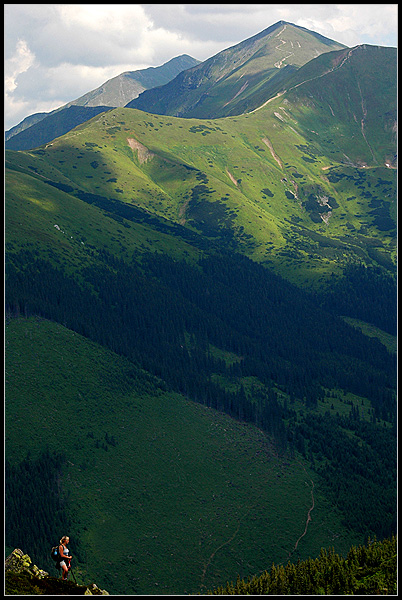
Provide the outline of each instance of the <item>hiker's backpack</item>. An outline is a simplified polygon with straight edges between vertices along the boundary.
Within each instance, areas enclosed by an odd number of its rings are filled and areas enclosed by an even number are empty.
[[[59,546],[56,546],[52,548],[51,553],[51,558],[56,562],[60,561]]]

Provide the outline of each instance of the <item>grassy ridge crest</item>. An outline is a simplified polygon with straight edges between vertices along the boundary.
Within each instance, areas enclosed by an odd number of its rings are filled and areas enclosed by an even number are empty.
[[[300,285],[323,285],[331,273],[341,273],[349,260],[377,265],[395,271],[396,239],[395,171],[371,159],[372,142],[368,145],[359,131],[354,118],[343,120],[341,133],[337,129],[341,120],[334,119],[330,129],[327,115],[320,123],[320,106],[305,95],[301,97],[301,85],[296,101],[286,97],[276,98],[265,107],[249,115],[215,120],[182,119],[153,115],[130,109],[118,109],[97,117],[47,146],[24,155],[10,154],[9,163],[14,169],[25,163],[28,169],[55,182],[136,207],[158,217],[184,226],[189,230],[211,240],[230,245],[253,259],[266,264]],[[367,125],[365,134],[368,141],[369,129]],[[326,112],[333,118],[327,105]]]

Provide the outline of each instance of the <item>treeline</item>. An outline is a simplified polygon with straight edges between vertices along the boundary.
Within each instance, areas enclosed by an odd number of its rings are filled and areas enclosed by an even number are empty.
[[[380,427],[375,423],[360,419],[356,407],[348,417],[338,415],[330,417],[329,413],[321,415],[310,412],[305,414],[303,420],[298,420],[291,410],[288,411],[288,435],[294,448],[304,456],[321,476],[328,495],[334,505],[342,509],[343,515],[342,523],[348,528],[366,534],[369,523],[371,532],[382,538],[397,532],[396,509],[397,450],[396,423],[393,428]]]
[[[285,566],[272,566],[270,570],[265,572],[260,576],[250,578],[246,581],[239,578],[235,584],[230,583],[213,591],[208,595],[391,595],[397,595],[397,538],[393,536],[380,542],[369,540],[367,544],[357,547],[352,547],[345,558],[335,553],[333,549],[328,550],[322,549],[318,558],[301,561],[295,564],[289,563]]]
[[[396,403],[395,399],[396,361],[377,340],[368,338],[336,317],[318,307],[313,298],[245,257],[224,252],[207,254],[196,266],[158,254],[147,254],[129,264],[105,252],[94,250],[93,261],[73,276],[26,250],[9,256],[6,265],[6,308],[11,314],[38,315],[56,321],[128,358],[136,365],[162,380],[166,388],[179,392],[196,401],[258,426],[273,435],[280,449],[300,452],[315,464],[322,465],[321,456],[330,466],[326,480],[336,499],[340,480],[349,481],[351,487],[336,500],[341,510],[347,511],[353,527],[377,535],[390,534],[394,531],[389,514],[396,502],[394,471],[380,468],[394,453],[383,445],[375,450],[377,472],[382,480],[373,482],[367,469],[358,477],[353,475],[366,459],[355,441],[351,453],[357,452],[353,460],[349,460],[350,445],[340,423],[332,416],[313,424],[308,409],[315,407],[324,394],[323,388],[346,390],[369,399],[372,407],[370,435],[361,425],[355,437],[369,447],[374,447],[377,421],[383,419],[395,425],[386,432],[393,437],[396,423]],[[358,498],[365,481],[372,497],[378,497],[382,487],[389,500],[378,511],[361,512],[359,502],[351,503],[348,498]],[[276,387],[288,396],[290,401],[299,400],[306,406],[305,416],[298,418],[278,401]],[[247,393],[238,381],[247,376],[256,376],[263,385]],[[229,364],[214,354],[213,347],[237,354],[238,360]],[[353,428],[360,421],[357,408],[353,407],[354,412],[344,428]],[[218,385],[217,375],[235,385],[230,386]]]
[[[52,574],[56,575],[53,562],[50,557],[50,549],[57,544],[62,536],[70,534],[70,520],[68,510],[68,499],[64,497],[59,486],[62,469],[66,459],[61,453],[51,453],[46,450],[35,459],[29,455],[18,464],[13,465],[6,459],[5,464],[5,539],[7,546],[12,549],[20,548],[27,552],[36,564],[40,564]],[[74,555],[79,551],[76,539],[74,545]]]
[[[340,278],[334,276],[326,291],[316,295],[317,299],[324,309],[335,310],[337,314],[359,319],[368,322],[393,335],[397,335],[397,285],[396,278],[393,274],[378,267],[355,264],[349,264]]]
[[[208,403],[208,396],[216,396],[216,406],[236,402],[236,398],[227,398],[211,381],[212,373],[226,373],[231,376],[256,376],[269,388],[274,383],[290,396],[316,403],[323,387],[344,389],[370,399],[376,415],[392,421],[395,417],[394,391],[396,379],[396,362],[377,340],[368,338],[328,312],[322,310],[305,293],[242,256],[230,254],[208,255],[197,267],[159,254],[147,254],[140,265],[134,261],[129,265],[103,251],[98,262],[82,269],[75,278],[26,251],[11,256],[6,268],[6,308],[12,312],[41,315],[59,322],[129,358],[165,381],[176,390]],[[210,344],[241,356],[241,361],[229,367],[210,353]],[[187,333],[194,341],[190,350],[186,340]]]

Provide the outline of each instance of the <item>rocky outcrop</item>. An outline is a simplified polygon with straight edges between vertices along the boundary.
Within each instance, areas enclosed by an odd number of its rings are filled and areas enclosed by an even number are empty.
[[[5,559],[5,595],[39,595],[110,595],[107,591],[100,589],[96,584],[84,585],[79,585],[71,581],[63,581],[59,578],[51,577],[48,572],[40,569],[32,562],[31,558],[20,549],[16,549]]]
[[[35,564],[32,564],[31,558],[20,549],[15,549],[7,558],[5,562],[5,572],[10,571],[16,573],[20,573],[24,572],[40,579],[50,576],[47,572],[38,568]]]

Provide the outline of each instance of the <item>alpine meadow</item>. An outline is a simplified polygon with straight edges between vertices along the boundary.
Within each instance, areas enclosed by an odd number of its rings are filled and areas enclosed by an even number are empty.
[[[373,544],[393,556],[397,517],[397,353],[397,156],[397,49],[363,44],[350,48],[296,25],[282,21],[203,62],[184,56],[160,79],[145,81],[133,72],[128,77],[144,85],[122,104],[110,105],[122,80],[108,81],[108,96],[87,92],[93,103],[77,102],[9,132],[5,154],[5,517],[6,555],[19,547],[52,576],[58,576],[48,553],[64,533],[69,535],[78,582],[94,581],[113,595],[183,595],[225,593],[260,593],[262,588],[239,583],[265,576],[264,594],[313,593],[310,588],[280,588],[276,569],[292,569],[300,561],[327,560],[334,552],[350,564],[360,545]],[[376,584],[369,593],[397,593],[389,584]],[[352,593],[348,587],[335,584],[336,593]],[[320,582],[315,593],[325,593],[325,583]]]

